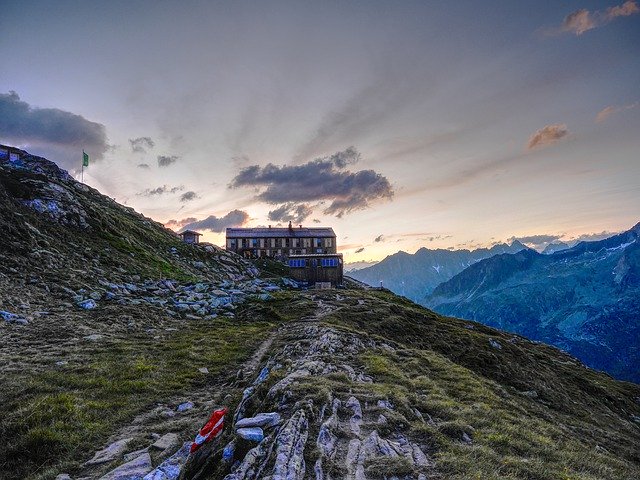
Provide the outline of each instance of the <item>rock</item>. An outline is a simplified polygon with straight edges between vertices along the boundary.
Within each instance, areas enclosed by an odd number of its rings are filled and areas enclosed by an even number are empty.
[[[179,436],[175,433],[167,433],[151,445],[151,447],[162,451],[173,448],[179,444]]]
[[[149,473],[152,469],[151,457],[147,451],[138,457],[116,468],[100,478],[100,480],[142,480],[148,472]]]
[[[123,454],[126,449],[127,444],[133,439],[131,438],[126,438],[117,441],[113,443],[101,450],[95,453],[93,458],[85,463],[86,466],[100,464],[113,461],[118,458]]]
[[[500,350],[502,349],[502,345],[496,340],[492,338],[488,340],[490,344],[493,348]]]
[[[11,323],[23,325],[27,325],[29,322],[25,319],[15,314],[5,311],[0,310],[0,317],[4,319],[7,323]]]
[[[95,300],[91,298],[90,298],[77,303],[78,307],[79,307],[86,310],[91,310],[97,308],[97,304]]]
[[[227,462],[228,463],[232,463],[234,456],[236,445],[236,444],[235,440],[232,440],[225,446],[223,450],[222,457],[223,461]]]
[[[264,459],[271,453],[272,441],[272,437],[267,437],[260,444],[248,451],[241,463],[234,469],[233,473],[225,476],[223,480],[246,480],[258,478],[258,474],[262,471]]]
[[[103,338],[103,335],[97,334],[93,334],[83,337],[85,340],[94,341],[98,341]]]
[[[208,368],[204,367],[202,367],[198,369],[199,372],[204,374],[208,374],[209,373]]]
[[[245,440],[257,442],[261,442],[264,438],[264,433],[261,427],[253,427],[249,428],[238,428],[235,433],[241,438]]]
[[[245,428],[258,427],[267,428],[272,427],[280,423],[281,419],[280,415],[274,411],[269,413],[260,413],[253,417],[245,418],[238,421],[235,426],[236,429],[241,428]]]
[[[359,437],[360,435],[362,420],[362,409],[360,403],[356,398],[352,396],[348,400],[345,406],[352,410],[353,414],[350,420],[350,427],[353,434]]]
[[[185,442],[179,450],[153,470],[144,476],[143,480],[176,480],[180,475],[182,469],[188,458],[191,442]]]
[[[148,452],[149,448],[145,446],[145,448],[134,451],[135,452],[128,453],[123,456],[123,461],[128,462],[139,457],[141,455],[147,452]]]
[[[189,402],[185,402],[178,405],[176,409],[177,412],[183,412],[191,409],[195,406],[194,405],[192,402],[188,401]]]
[[[72,478],[69,474],[64,473],[57,475],[55,478],[55,480],[72,480]]]
[[[308,434],[308,423],[304,410],[298,410],[281,429],[276,439],[276,458],[272,476],[272,480],[301,480],[304,476],[305,471],[304,450]]]

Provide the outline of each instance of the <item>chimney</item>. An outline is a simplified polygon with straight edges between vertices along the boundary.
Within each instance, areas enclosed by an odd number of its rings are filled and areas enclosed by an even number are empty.
[[[292,229],[292,223],[290,220],[288,227],[291,231]]]
[[[302,225],[299,225],[299,228],[302,229]]]
[[[268,228],[270,229],[273,227],[270,225],[268,225]]]

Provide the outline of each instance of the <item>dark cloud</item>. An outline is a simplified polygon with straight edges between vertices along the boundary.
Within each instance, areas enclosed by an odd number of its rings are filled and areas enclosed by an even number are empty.
[[[289,222],[300,223],[307,219],[313,212],[312,208],[305,204],[287,203],[268,213],[268,219],[272,221],[281,222]]]
[[[11,91],[6,94],[0,94],[0,141],[11,145],[22,146],[34,153],[46,156],[63,167],[71,170],[79,168],[81,161],[83,148],[90,156],[91,161],[99,161],[110,148],[107,141],[105,125],[87,120],[83,116],[55,108],[41,108],[33,107],[26,102],[22,101],[16,92]]]
[[[165,185],[152,189],[146,189],[136,195],[141,196],[149,196],[162,195],[166,193],[176,193],[180,191],[184,190],[184,186],[178,186],[172,187]]]
[[[341,169],[346,167],[347,165],[351,165],[356,163],[361,159],[361,154],[352,146],[345,150],[334,154],[328,158],[334,163],[336,167]]]
[[[359,155],[353,147],[329,157],[320,158],[301,165],[279,166],[270,163],[263,167],[255,165],[244,168],[231,182],[230,188],[247,187],[263,188],[256,198],[270,204],[326,201],[332,202],[324,210],[325,214],[341,216],[352,211],[367,208],[372,200],[392,199],[394,192],[387,178],[372,170],[363,170],[352,172],[345,169],[347,164],[357,160]]]
[[[129,141],[132,151],[136,153],[146,153],[148,149],[152,149],[155,145],[155,142],[149,137],[139,137],[134,139],[129,139]]]
[[[363,247],[361,247],[356,250],[355,251],[356,255],[358,253],[364,252],[363,251],[366,249]]]
[[[247,212],[235,209],[222,217],[217,217],[213,215],[201,220],[185,224],[182,227],[183,230],[209,230],[213,232],[222,232],[229,227],[241,226],[247,223],[249,219],[249,216]]]
[[[174,163],[180,158],[176,155],[168,156],[159,155],[157,158],[159,168],[160,167],[165,167],[169,166]]]
[[[527,148],[530,150],[548,146],[558,142],[560,140],[569,134],[566,124],[553,124],[551,125],[546,125],[541,129],[532,134],[528,141]]]
[[[149,165],[145,163],[142,163],[137,165],[138,168],[146,169],[150,169],[150,166]]]
[[[580,9],[573,12],[565,17],[562,24],[559,29],[551,33],[572,33],[576,35],[580,35],[588,31],[606,24],[614,20],[615,18],[633,15],[639,13],[640,9],[635,1],[629,0],[620,5],[607,8],[604,12],[600,11],[591,12],[586,9]]]
[[[193,191],[187,191],[181,195],[180,200],[182,202],[186,202],[194,200],[199,198],[199,196]]]
[[[196,221],[198,220],[194,217],[188,217],[180,220],[176,220],[172,219],[164,223],[165,227],[172,228],[182,228],[183,226]]]
[[[374,240],[376,242],[383,242],[384,240],[384,235],[380,234],[382,235],[377,236]]]

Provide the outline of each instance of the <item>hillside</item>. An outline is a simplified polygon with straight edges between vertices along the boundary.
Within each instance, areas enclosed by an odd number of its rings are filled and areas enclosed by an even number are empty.
[[[484,248],[473,250],[449,250],[441,249],[431,250],[423,247],[413,254],[400,251],[367,268],[362,268],[354,271],[349,274],[358,280],[373,286],[379,286],[381,280],[385,287],[396,293],[419,303],[423,301],[425,296],[431,293],[436,286],[449,279],[469,266],[483,259],[502,253],[513,253],[528,248],[516,240],[511,245],[499,244],[488,249]]]
[[[20,165],[0,164],[0,227],[9,234],[0,237],[1,366],[0,389],[0,477],[10,479],[247,479],[523,479],[631,479],[640,477],[640,386],[611,379],[554,348],[472,322],[442,316],[384,290],[364,289],[353,283],[342,291],[298,291],[266,261],[256,267],[213,246],[184,246],[171,231],[75,181],[44,158],[25,156]],[[215,408],[229,408],[221,436],[190,455],[189,445]]]
[[[606,371],[618,378],[640,382],[640,241],[640,223],[628,231],[600,241],[582,242],[571,248],[544,255],[529,250],[513,255],[500,255],[475,264],[438,287],[423,303],[441,313],[474,320],[555,345],[579,358],[591,367]]]

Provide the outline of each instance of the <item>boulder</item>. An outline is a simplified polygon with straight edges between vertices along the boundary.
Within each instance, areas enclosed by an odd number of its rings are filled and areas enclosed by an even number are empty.
[[[264,433],[261,427],[252,427],[250,428],[240,428],[236,430],[236,434],[241,438],[245,440],[256,442],[261,442],[264,438]]]
[[[148,472],[149,473],[152,469],[151,457],[147,451],[138,457],[116,468],[100,478],[100,480],[142,480]]]
[[[123,454],[126,449],[127,444],[133,439],[131,438],[126,438],[117,441],[113,443],[101,450],[95,453],[93,458],[85,463],[87,466],[100,464],[110,462],[118,458]]]
[[[272,427],[280,423],[281,419],[280,415],[274,411],[269,413],[260,413],[253,417],[244,418],[240,420],[238,420],[235,426],[236,429],[243,428],[259,427],[266,428]]]

